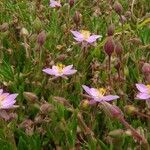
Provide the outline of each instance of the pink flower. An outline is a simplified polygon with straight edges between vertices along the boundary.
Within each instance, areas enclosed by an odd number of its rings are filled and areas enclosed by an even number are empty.
[[[83,88],[87,93],[93,100],[90,102],[95,102],[93,101],[97,102],[110,101],[120,98],[118,97],[120,96],[114,95],[106,95],[105,97],[106,91],[106,89],[102,88],[98,89],[94,88],[89,88],[88,86],[82,85]]]
[[[78,42],[80,43],[81,42],[85,42],[91,44],[97,40],[97,39],[103,37],[100,35],[91,35],[91,33],[89,31],[85,30],[81,30],[80,32],[76,31],[72,31],[71,29],[71,33],[74,35],[74,39]]]
[[[49,68],[43,69],[43,73],[44,72],[48,74],[53,75],[57,77],[62,77],[74,74],[78,71],[74,69],[72,69],[73,65],[70,65],[65,67],[64,65],[60,64],[57,65],[55,66],[56,65],[52,66],[52,69]]]
[[[16,100],[15,100],[18,95],[19,94],[15,94],[3,93],[3,91],[4,90],[0,89],[0,109],[9,109],[14,108],[17,106],[13,104],[16,102]]]
[[[136,84],[136,86],[139,91],[139,93],[135,96],[139,99],[146,100],[150,99],[150,85],[138,84]]]
[[[51,0],[50,1],[50,7],[54,8],[57,7],[61,7],[61,3],[59,1]]]

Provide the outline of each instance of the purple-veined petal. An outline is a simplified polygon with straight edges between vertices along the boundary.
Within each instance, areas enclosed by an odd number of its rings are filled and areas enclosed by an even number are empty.
[[[16,100],[11,100],[13,101],[8,101],[4,103],[3,102],[1,107],[3,108],[6,108],[7,106],[7,108],[11,107],[15,104]]]
[[[3,92],[3,89],[0,89],[0,96]]]
[[[69,75],[74,74],[78,71],[73,69],[72,70],[64,71],[63,74],[65,75]]]
[[[150,94],[144,93],[138,93],[136,96],[136,98],[144,100],[146,100],[150,99]]]
[[[96,41],[97,39],[103,37],[99,35],[94,35],[90,36],[86,41],[89,43],[92,43]]]
[[[55,75],[56,73],[56,71],[52,69],[48,68],[41,70],[46,73],[51,75]]]
[[[61,7],[61,6],[60,2],[59,2],[52,0],[50,2],[50,7]]]
[[[4,93],[0,95],[0,99],[3,98],[1,99],[5,98],[11,94],[8,93]]]
[[[70,65],[63,68],[63,70],[64,72],[69,70],[72,69],[73,65]]]
[[[115,95],[106,95],[108,96],[103,96],[102,99],[104,101],[111,101],[119,98],[119,96]]]
[[[79,38],[83,39],[83,36],[80,32],[71,30],[71,32],[75,37],[81,39]]]
[[[74,39],[78,42],[83,42],[84,39],[82,38],[78,38],[74,37]]]
[[[84,85],[82,85],[82,87],[87,93],[88,94],[91,96],[91,90],[88,86]]]
[[[10,95],[6,97],[3,101],[3,104],[8,103],[15,100],[15,98],[19,95],[17,94],[10,94]]]
[[[148,95],[149,89],[146,85],[142,84],[136,84],[137,89],[141,92],[143,93],[147,93]]]
[[[98,90],[94,88],[89,89],[91,90],[91,97],[92,95],[94,99],[94,96],[96,98],[100,96],[100,94]]]

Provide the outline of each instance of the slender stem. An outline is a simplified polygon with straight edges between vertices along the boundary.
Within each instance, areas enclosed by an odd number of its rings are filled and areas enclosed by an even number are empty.
[[[131,130],[132,134],[136,140],[141,141],[142,141],[143,144],[148,144],[146,139],[137,132],[123,117],[118,119],[120,120],[120,122],[127,128]]]
[[[135,111],[136,114],[142,117],[144,117],[150,119],[150,116],[137,111]]]
[[[111,81],[111,55],[109,55],[108,62],[108,70],[109,82],[110,86],[112,84]]]

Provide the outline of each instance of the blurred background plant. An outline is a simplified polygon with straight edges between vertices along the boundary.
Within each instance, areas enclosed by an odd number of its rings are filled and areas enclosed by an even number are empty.
[[[123,149],[137,149],[141,148],[148,149],[144,147],[138,141],[134,139],[130,129],[125,129],[123,125],[117,120],[110,119],[108,115],[103,112],[98,105],[90,106],[82,95],[83,91],[81,85],[83,84],[95,87],[106,87],[108,93],[117,94],[121,98],[112,104],[117,105],[122,111],[126,119],[138,133],[144,137],[150,142],[150,123],[149,119],[150,111],[149,105],[143,101],[134,100],[137,91],[134,83],[141,83],[150,84],[150,0],[135,0],[131,1],[117,0],[61,0],[62,7],[58,8],[51,8],[49,5],[49,0],[26,0],[22,1],[18,0],[0,0],[0,7],[0,86],[6,91],[20,94],[17,98],[17,103],[20,107],[14,110],[9,110],[9,113],[16,113],[17,116],[7,119],[1,119],[0,138],[0,146],[2,150],[12,150],[16,149],[20,150],[27,149],[35,150],[48,149],[90,149],[94,150]],[[86,30],[98,35],[102,35],[102,39],[93,44],[88,47],[88,54],[83,59],[82,54],[81,45],[75,42],[70,30]],[[53,80],[52,77],[43,73],[42,69],[48,67],[50,68],[58,63],[62,63],[66,65],[73,64],[78,71],[76,74],[66,79],[61,79]]]

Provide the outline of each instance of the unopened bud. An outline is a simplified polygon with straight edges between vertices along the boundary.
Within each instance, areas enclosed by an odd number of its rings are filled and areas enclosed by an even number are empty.
[[[42,104],[40,108],[40,111],[44,114],[48,113],[50,110],[53,110],[53,106],[50,104],[46,102],[47,103]]]
[[[118,2],[115,2],[113,7],[115,11],[118,15],[121,15],[123,10],[123,9],[122,5]]]
[[[111,56],[111,55],[114,51],[115,45],[113,40],[112,37],[108,37],[108,38],[104,46],[104,49],[107,55]]]
[[[121,66],[121,65],[120,61],[117,61],[117,63],[115,65],[116,70],[120,70]]]
[[[114,34],[115,28],[114,24],[111,24],[108,28],[107,32],[108,36],[112,36]]]
[[[84,110],[85,109],[89,108],[89,100],[84,100],[81,102],[81,106]]]
[[[126,23],[127,20],[125,16],[121,15],[120,17],[120,21],[122,24]]]
[[[73,19],[76,25],[79,25],[81,20],[81,15],[79,11],[76,11],[74,15]]]
[[[126,11],[125,16],[127,19],[131,18],[131,12],[130,11]]]
[[[40,19],[38,18],[36,18],[33,22],[33,26],[32,24],[33,28],[34,29],[37,31],[40,31],[42,27],[42,23]]]
[[[71,8],[73,5],[74,5],[75,1],[76,0],[69,0],[69,4]]]
[[[140,38],[134,38],[130,39],[130,42],[133,44],[138,45],[142,44],[142,42]]]
[[[41,31],[37,37],[37,41],[40,46],[42,46],[44,43],[46,39],[46,36],[45,31],[42,31],[42,33]]]
[[[132,114],[136,112],[137,112],[137,108],[136,108],[132,105],[127,105],[124,107],[125,111],[129,114]]]
[[[34,93],[30,92],[23,92],[23,95],[25,99],[33,103],[35,103],[38,99],[38,98]]]
[[[120,129],[115,129],[117,130],[110,131],[108,135],[112,137],[117,137],[121,136],[125,133],[124,130]]]
[[[27,29],[23,27],[20,32],[20,35],[23,36],[28,36],[29,34],[28,30]]]
[[[4,24],[0,25],[0,32],[6,32],[9,28],[9,27],[8,23],[2,23]]]
[[[142,72],[145,74],[150,74],[150,64],[148,63],[144,63],[143,67],[142,68]]]
[[[118,107],[114,105],[112,105],[107,102],[102,102],[101,105],[102,103],[102,107],[106,114],[110,116],[112,118],[117,119],[125,117],[124,116],[122,112],[119,107]]]
[[[121,55],[123,50],[123,48],[120,42],[118,41],[116,41],[115,44],[115,51],[117,55]]]

